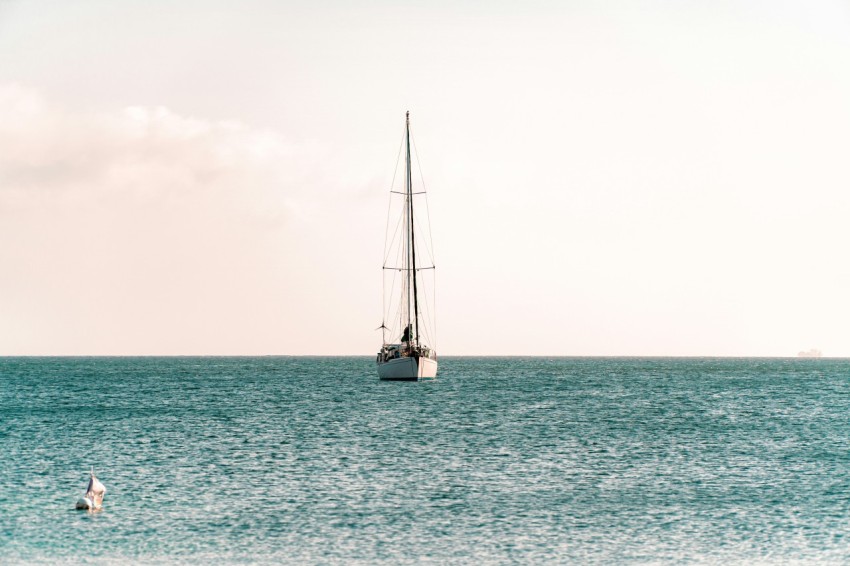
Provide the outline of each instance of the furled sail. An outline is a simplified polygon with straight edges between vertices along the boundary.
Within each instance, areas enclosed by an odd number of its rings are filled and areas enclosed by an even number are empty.
[[[90,478],[85,496],[79,500],[76,505],[77,509],[87,509],[96,510],[102,508],[103,497],[104,497],[106,490],[105,486],[97,479],[92,470],[90,472]]]

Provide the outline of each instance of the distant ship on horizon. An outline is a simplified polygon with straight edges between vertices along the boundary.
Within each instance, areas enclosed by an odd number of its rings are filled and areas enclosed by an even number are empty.
[[[818,358],[822,357],[822,353],[819,349],[813,348],[806,351],[800,351],[797,356],[803,358]]]

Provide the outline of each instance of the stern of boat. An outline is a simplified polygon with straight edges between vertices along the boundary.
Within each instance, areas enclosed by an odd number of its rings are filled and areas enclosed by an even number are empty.
[[[436,378],[438,365],[436,360],[424,357],[417,359],[413,357],[401,357],[377,363],[377,369],[380,380],[411,381],[416,381],[422,379],[427,379]]]

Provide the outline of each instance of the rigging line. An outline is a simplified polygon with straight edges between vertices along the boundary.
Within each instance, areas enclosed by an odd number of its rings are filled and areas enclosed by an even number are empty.
[[[394,296],[395,298],[396,281],[397,273],[393,273],[392,278],[389,289],[389,296],[385,298],[387,299],[384,308],[384,313],[385,320],[392,320],[388,317],[395,302]],[[383,270],[383,276],[384,284],[386,284],[386,274]]]
[[[392,307],[393,300],[393,296],[392,292],[395,286],[396,273],[393,273],[392,280],[390,286],[390,290],[391,294],[389,298],[385,298],[383,317],[383,321],[391,320],[389,317]],[[384,275],[383,279],[386,284],[386,278]]]
[[[421,166],[421,161],[418,155],[418,151],[415,142],[415,138],[412,143],[413,143],[414,155],[416,156],[416,160],[419,171],[421,181],[423,189],[423,193],[427,191],[426,186],[424,181],[424,177]]]
[[[382,271],[382,326],[386,325],[385,324],[385,319],[384,314],[386,310],[386,278],[384,273]],[[383,328],[382,331],[382,342],[386,344],[386,338]]]
[[[406,124],[407,142],[406,146],[407,184],[406,188],[408,194],[406,199],[409,210],[408,216],[410,237],[409,246],[410,269],[409,273],[413,292],[413,321],[415,334],[411,333],[408,338],[412,339],[414,335],[416,340],[419,341],[419,322],[417,288],[415,232],[415,225],[412,194],[412,174],[410,130],[409,110],[406,114]],[[410,313],[408,313],[408,321],[410,318]]]
[[[390,340],[394,341],[398,336],[400,330],[401,324],[401,319],[404,315],[401,311],[401,306],[397,305],[398,307],[393,315],[391,319],[391,325],[389,334],[390,336]]]
[[[391,284],[390,289],[391,294],[388,300],[389,304],[387,311],[388,316],[390,312],[391,306],[394,302],[394,296],[393,292],[395,289],[396,279],[399,272],[395,271],[394,270]],[[400,245],[396,251],[396,262],[399,262],[401,258],[402,247]],[[404,293],[400,293],[400,295]]]
[[[387,314],[388,314],[387,320],[390,322],[389,333],[389,338],[392,339],[394,338],[397,331],[398,318],[400,315],[397,309],[394,313],[391,309]],[[392,316],[388,315],[392,314]]]
[[[424,332],[424,336],[426,336],[427,341],[427,345],[436,350],[436,349],[433,345],[434,343],[433,338],[433,334],[431,330],[430,326],[426,328]]]
[[[391,194],[395,185],[395,181],[398,171],[400,160],[401,153],[404,143],[404,133],[400,142],[400,143],[397,155],[397,161],[395,166],[391,184]],[[391,207],[392,203],[392,197],[390,194],[388,205],[387,219],[386,223],[385,232],[385,243],[384,252],[386,255],[387,243],[387,238]]]
[[[433,325],[429,330],[429,339],[431,339],[431,346],[435,352],[437,349],[437,325],[436,302],[436,272],[435,268],[432,272],[431,283],[432,288],[431,295],[433,299],[433,305],[427,304],[430,315],[426,320]],[[428,293],[424,293],[427,303]]]
[[[391,283],[389,296],[387,294],[387,301],[384,314],[384,319],[390,322],[389,334],[391,339],[395,336],[396,332],[397,318],[400,317],[399,310],[399,303],[395,300],[396,296],[396,290],[397,286],[403,284],[399,276],[399,273],[393,273]],[[398,295],[402,295],[402,291],[400,288]],[[386,275],[384,275],[384,279],[386,279]]]
[[[406,283],[407,282],[406,278],[399,278],[398,291],[398,297],[395,299],[396,303],[396,314],[397,322],[396,333],[394,337],[398,336],[404,323],[405,309],[404,299]],[[405,251],[403,246],[399,245],[397,249],[396,261],[402,263]]]
[[[434,309],[432,317],[433,319],[433,348],[436,352],[438,339],[437,330],[437,315],[436,292],[437,285],[436,282],[436,271],[434,272],[433,297],[433,307]]]
[[[431,257],[431,261],[432,265],[436,264],[433,243],[433,235],[431,230],[430,211],[427,194],[425,195],[426,207],[426,212],[428,223],[428,234],[430,242],[430,248],[429,253]],[[422,184],[423,192],[427,191],[421,166],[421,161],[418,155],[418,152],[414,138],[413,143],[414,151],[419,169],[420,177]],[[434,297],[434,307],[435,311],[433,315],[434,321],[434,340],[433,347],[436,351],[437,342],[436,329],[436,273],[435,271],[434,289],[433,293]]]
[[[388,249],[387,248],[386,239],[385,242],[385,247],[384,266],[385,268],[388,258],[388,257],[392,250],[392,245],[394,242],[400,226],[400,221],[396,225],[396,227],[393,236]],[[386,295],[386,278],[382,273],[382,314],[386,313],[388,309],[386,303],[387,300]],[[393,286],[394,284],[395,274],[394,273],[393,282]],[[385,316],[383,320],[386,320]],[[391,290],[393,288],[391,285]]]
[[[430,277],[423,277],[424,285],[422,285],[431,291],[425,294],[426,304],[428,312],[428,316],[426,320],[428,324],[429,337],[432,341],[432,347],[434,344],[433,340],[437,337],[435,335],[436,331],[434,319],[434,314],[433,306],[431,302],[435,288],[435,276],[433,275]]]
[[[423,311],[426,315],[424,318],[424,333],[429,344],[435,343],[430,339],[432,338],[430,330],[429,320],[433,315],[430,309],[428,301],[428,296],[427,289],[423,289],[423,293],[422,294],[424,299],[425,307]],[[426,286],[423,279],[422,284],[423,288]]]
[[[386,264],[387,249],[388,245],[387,243],[390,214],[392,203],[392,194],[389,194],[387,218],[385,228],[385,234],[384,253],[382,254],[384,257],[384,264]],[[401,153],[404,141],[404,134],[400,142],[397,154],[397,159],[390,187],[392,192],[398,171]],[[386,310],[386,295],[385,278],[382,272],[382,316]],[[383,341],[386,342],[385,330],[382,329]],[[386,319],[382,319],[382,325]],[[395,239],[395,233],[392,238]]]
[[[390,229],[390,211],[392,210],[393,200],[392,190],[395,185],[395,179],[398,174],[398,165],[401,160],[401,149],[404,142],[403,134],[401,140],[398,145],[398,153],[395,160],[395,167],[393,170],[393,178],[390,184],[390,195],[387,201],[387,221],[384,227],[384,254],[384,265],[387,265],[387,248],[392,246],[392,242],[395,241],[395,236],[398,231],[398,223],[396,227],[388,247],[387,240]],[[387,282],[382,273],[381,278],[381,313],[383,316],[387,309]],[[386,345],[387,340],[386,331],[382,329],[383,341]],[[386,317],[382,316],[381,324],[384,324]],[[395,284],[395,276],[393,276],[393,287]],[[389,293],[392,294],[392,289]]]
[[[435,264],[434,259],[433,249],[429,245],[429,240],[431,240],[430,222],[429,221],[428,232],[429,239],[425,241],[425,249],[429,252],[429,256],[432,265]],[[416,220],[420,226],[420,234],[423,234],[423,231],[421,227],[422,222],[419,222],[419,217],[420,216],[416,215]],[[432,246],[432,241],[430,245]]]
[[[403,315],[400,311],[400,304],[399,307],[392,318],[392,324],[390,332],[390,339],[394,340],[398,335],[400,327],[400,320]]]
[[[390,243],[388,248],[385,243],[384,267],[385,266],[390,253],[392,252],[392,247],[395,242],[395,239],[399,232],[399,230],[403,216],[400,216],[395,228],[392,239]]]
[[[388,248],[392,248],[392,245],[398,232],[400,221],[396,225],[392,240],[387,245],[387,239],[390,229],[390,213],[392,210],[393,198],[392,191],[395,186],[395,180],[398,173],[398,167],[401,162],[401,150],[404,145],[404,134],[403,132],[398,145],[398,152],[396,155],[395,166],[393,169],[393,177],[390,183],[390,193],[387,204],[387,221],[384,230],[384,265],[387,265],[387,259],[389,255]],[[387,320],[386,315],[390,313],[387,304],[387,281],[382,270],[381,277],[381,303],[382,324]],[[390,288],[390,299],[392,299],[392,293],[395,288],[395,278],[396,274],[393,274],[392,284]],[[383,342],[386,343],[386,330],[382,330],[383,338]]]
[[[430,256],[432,264],[435,264],[435,258],[433,242],[433,234],[431,229],[430,212],[430,207],[426,193],[425,201],[426,213],[426,217],[428,225],[428,233],[430,246],[429,251]]]
[[[433,234],[431,230],[430,209],[427,194],[427,190],[421,166],[421,162],[418,154],[418,150],[415,144],[415,139],[413,142],[414,151],[419,169],[420,177],[423,189],[422,192],[426,194],[425,199],[426,203],[426,214],[428,222],[428,234],[431,245],[430,251],[431,255],[432,263],[435,263],[434,259]]]

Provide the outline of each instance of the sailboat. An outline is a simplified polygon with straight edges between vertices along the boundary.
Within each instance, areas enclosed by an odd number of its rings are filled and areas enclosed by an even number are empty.
[[[395,175],[390,193],[390,209],[388,213],[383,267],[384,281],[383,318],[381,326],[383,341],[376,360],[378,376],[383,380],[415,381],[437,376],[436,333],[433,308],[435,302],[433,276],[435,270],[429,224],[421,221],[421,204],[425,205],[425,219],[429,218],[424,182],[414,190],[413,184],[411,152],[410,113],[407,111],[403,143],[405,162],[403,190],[395,190]],[[394,223],[390,220],[395,216],[399,217]],[[401,157],[400,149],[396,170]]]

